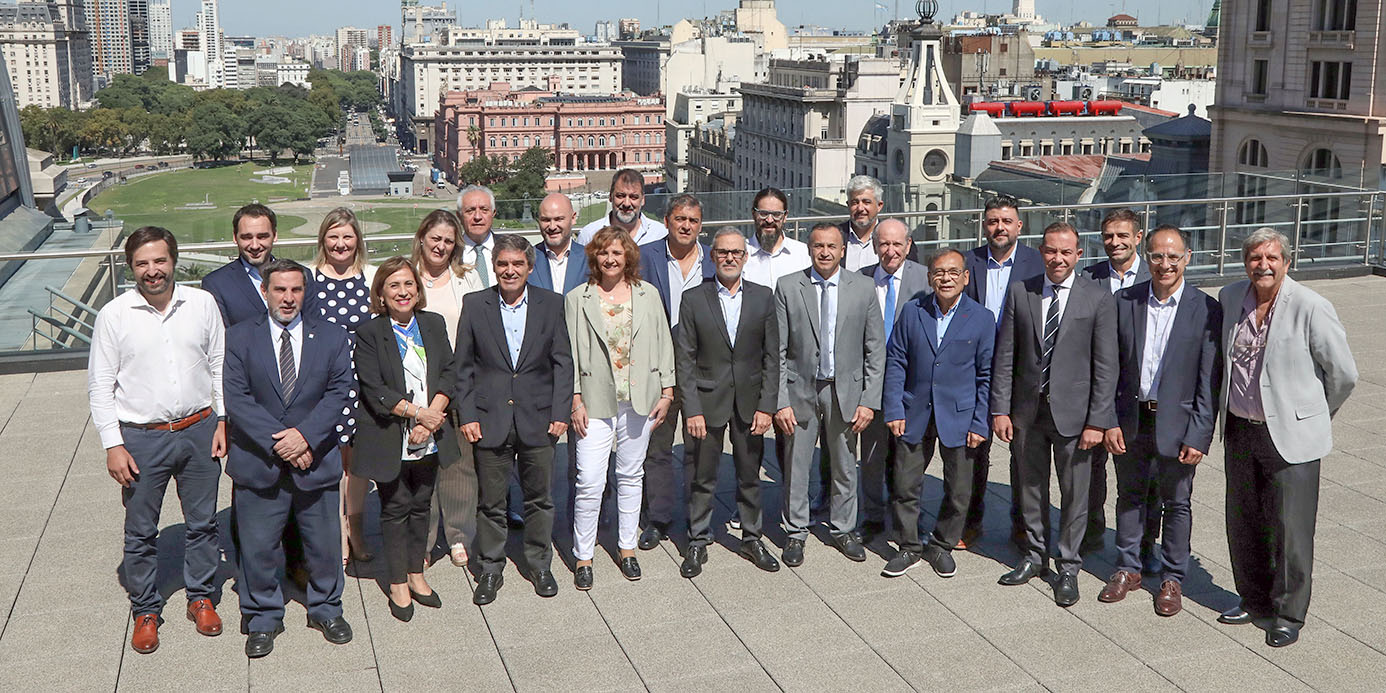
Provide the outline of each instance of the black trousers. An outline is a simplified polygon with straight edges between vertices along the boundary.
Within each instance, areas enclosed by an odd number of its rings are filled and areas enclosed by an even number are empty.
[[[694,462],[689,494],[689,534],[690,544],[708,545],[714,539],[711,523],[724,437],[729,430],[737,485],[737,507],[741,520],[742,540],[760,539],[762,522],[761,492],[759,477],[764,445],[764,436],[750,434],[750,426],[734,414],[726,426],[708,427],[706,437],[701,440],[689,437],[687,445],[688,455]]]
[[[508,535],[507,513],[512,467],[517,472],[523,498],[524,536],[524,554],[531,575],[550,569],[552,558],[552,538],[555,510],[551,486],[555,451],[554,445],[530,446],[521,445],[513,428],[501,447],[491,448],[476,447],[476,460],[479,484],[477,533],[476,546],[482,573],[501,573],[505,564],[505,548]]]
[[[433,454],[416,461],[402,460],[400,473],[394,480],[376,483],[381,505],[381,530],[390,584],[405,584],[408,574],[422,573],[428,549],[427,545],[430,505],[438,475],[438,455]]]
[[[1057,571],[1064,574],[1076,574],[1081,567],[1080,547],[1086,527],[1091,464],[1090,459],[1091,451],[1078,449],[1079,436],[1063,436],[1055,429],[1049,404],[1041,402],[1034,422],[1026,426],[1016,426],[1012,446],[1018,453],[1019,489],[1020,509],[1025,527],[1025,541],[1019,548],[1027,559],[1043,565],[1049,555],[1054,555]],[[1050,459],[1060,486],[1060,523],[1057,546],[1053,546],[1048,498]]]
[[[643,497],[647,521],[667,532],[673,520],[675,509],[681,501],[680,490],[675,467],[687,464],[691,459],[687,451],[686,440],[683,457],[676,456],[673,449],[675,435],[680,422],[680,407],[681,395],[679,389],[675,387],[673,400],[662,424],[651,431],[644,468]],[[683,485],[687,485],[686,477]]]
[[[919,444],[913,445],[897,439],[897,452],[893,469],[893,487],[896,491],[891,503],[900,548],[922,554],[923,546],[919,527],[920,503],[925,473],[932,458],[937,436],[936,425],[931,418],[924,437]],[[961,538],[972,496],[973,470],[965,447],[949,447],[939,444],[938,448],[943,462],[944,495],[929,544],[950,552]]]
[[[990,464],[990,455],[993,445],[993,437],[989,435],[985,441],[976,448],[963,448],[971,465],[972,473],[971,496],[967,508],[965,531],[980,533],[983,526],[985,507],[985,497],[988,487]],[[1018,490],[1020,486],[1019,476],[1020,468],[1019,455],[1020,447],[1014,439],[1009,447],[1008,482],[1012,492],[1009,514],[1011,522],[1010,537],[1019,537],[1025,534],[1025,526],[1021,512]],[[1048,505],[1048,489],[1046,485],[1043,494],[1043,503]]]
[[[1310,602],[1313,547],[1319,489],[1320,460],[1291,465],[1278,453],[1265,424],[1255,424],[1229,413],[1226,422],[1225,450],[1226,486],[1226,522],[1234,582],[1244,609],[1259,616],[1274,616],[1276,626],[1303,626]]]
[[[1158,533],[1163,517],[1162,563],[1164,568],[1162,578],[1181,583],[1186,575],[1190,554],[1191,518],[1191,495],[1196,466],[1183,464],[1175,457],[1164,457],[1156,451],[1154,414],[1142,410],[1139,415],[1137,436],[1127,441],[1127,454],[1114,456],[1117,483],[1116,528],[1117,568],[1141,574],[1151,532],[1152,519]]]

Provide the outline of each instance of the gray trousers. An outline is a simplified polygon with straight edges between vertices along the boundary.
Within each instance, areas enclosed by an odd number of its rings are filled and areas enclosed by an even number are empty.
[[[445,545],[449,547],[460,543],[467,547],[468,555],[472,555],[477,523],[478,480],[473,445],[459,435],[461,457],[452,464],[439,469],[434,492],[430,505],[429,529],[426,546],[430,552],[438,543],[438,528],[441,515]]]
[[[1019,547],[1024,557],[1043,566],[1050,555],[1054,555],[1057,573],[1076,575],[1081,567],[1080,546],[1086,530],[1091,463],[1091,451],[1078,449],[1079,436],[1065,437],[1055,430],[1048,403],[1042,403],[1034,422],[1026,426],[1016,426],[1012,447],[1020,451],[1018,458],[1020,508],[1025,530],[1024,545]],[[1051,453],[1053,468],[1058,478],[1061,497],[1057,548],[1052,544],[1048,494]]]
[[[785,475],[788,480],[788,491],[784,502],[783,525],[788,538],[802,540],[808,536],[811,523],[811,514],[809,502],[810,469],[814,463],[814,453],[821,436],[823,449],[831,456],[831,488],[830,531],[835,537],[856,530],[857,510],[858,468],[855,452],[855,436],[841,414],[837,400],[835,384],[830,381],[817,381],[813,415],[798,420],[796,429],[790,437],[790,461]]]

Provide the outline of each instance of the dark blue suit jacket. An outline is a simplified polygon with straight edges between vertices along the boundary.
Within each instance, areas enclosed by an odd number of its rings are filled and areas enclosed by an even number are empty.
[[[277,346],[271,340],[268,311],[263,311],[259,319],[242,321],[227,330],[224,370],[224,393],[231,433],[226,472],[236,484],[253,489],[269,489],[278,484],[283,474],[288,473],[297,489],[311,491],[337,486],[343,472],[335,427],[349,403],[349,393],[355,386],[347,331],[312,314],[303,315],[303,341],[295,388],[289,402],[282,401]],[[313,462],[307,470],[298,470],[273,452],[273,434],[290,427],[298,429],[313,451]]]
[[[1109,260],[1102,260],[1088,265],[1082,268],[1082,272],[1089,278],[1109,287],[1107,283],[1111,277],[1111,268]],[[1141,260],[1137,270],[1133,285],[1151,280],[1148,262]]]
[[[201,282],[201,287],[212,294],[221,312],[224,325],[228,328],[241,322],[267,316],[267,307],[262,295],[253,285],[245,270],[244,264],[238,258],[206,275]],[[302,311],[303,315],[315,315],[319,313],[312,275],[310,270],[305,288]]]
[[[536,257],[535,266],[528,279],[528,283],[533,286],[565,295],[574,288],[587,282],[590,275],[584,246],[575,240],[571,241],[568,261],[562,286],[556,288],[545,253],[545,245],[542,240],[535,244]]]
[[[966,253],[966,268],[970,274],[969,282],[964,291],[966,296],[985,306],[987,291],[987,270],[990,254],[988,245],[984,244]],[[1009,279],[1010,284],[1044,274],[1044,265],[1040,252],[1017,241],[1013,257],[1014,261]],[[1004,308],[1004,297],[1002,307]]]
[[[660,239],[640,246],[640,275],[643,280],[653,285],[659,294],[666,313],[666,320],[672,323],[671,314],[672,308],[667,259],[667,239]],[[709,247],[699,242],[699,248],[702,255],[702,273],[704,281],[715,277],[715,265],[711,259]]]
[[[1223,371],[1221,341],[1222,309],[1217,300],[1186,282],[1174,319],[1160,366],[1158,387],[1153,399],[1158,402],[1155,423],[1156,452],[1162,457],[1177,457],[1183,444],[1205,453],[1209,452],[1219,403],[1218,395]],[[1147,280],[1116,293],[1119,352],[1119,376],[1115,402],[1117,417],[1129,450],[1139,426],[1138,404],[1143,353],[1146,338],[1147,306],[1150,284]]]
[[[989,408],[991,369],[996,330],[991,313],[976,301],[962,294],[940,345],[936,347],[938,307],[932,294],[911,299],[896,322],[887,344],[882,415],[885,421],[906,420],[906,430],[901,439],[912,445],[922,442],[931,417],[935,422],[940,444],[949,447],[964,447],[969,431],[985,437],[990,431]]]

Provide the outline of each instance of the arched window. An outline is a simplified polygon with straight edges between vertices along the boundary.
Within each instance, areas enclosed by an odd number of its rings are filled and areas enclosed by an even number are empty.
[[[1300,167],[1307,175],[1326,178],[1342,178],[1342,167],[1339,159],[1329,148],[1317,148],[1309,153]]]
[[[587,138],[587,147],[595,147],[595,138],[589,135]]]
[[[1268,155],[1265,147],[1259,140],[1251,139],[1246,141],[1238,151],[1238,163],[1240,166],[1264,168],[1268,166]]]
[[[523,146],[527,148],[530,147],[531,139],[530,141],[530,136],[526,135],[523,139]]]
[[[606,142],[606,137],[601,135],[598,139],[598,146],[602,147],[606,147],[607,143]]]
[[[573,139],[571,135],[565,137],[565,147],[570,149],[573,145]]]
[[[497,141],[495,136],[491,136],[489,139],[489,146],[493,148],[497,147]]]

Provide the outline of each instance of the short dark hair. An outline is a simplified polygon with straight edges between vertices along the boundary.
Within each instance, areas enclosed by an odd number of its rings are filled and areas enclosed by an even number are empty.
[[[984,205],[984,212],[1002,208],[1009,208],[1018,211],[1021,209],[1020,204],[1016,198],[1007,194],[998,194],[988,199]]]
[[[1148,253],[1156,236],[1161,233],[1171,232],[1177,234],[1184,246],[1186,251],[1191,250],[1191,240],[1189,234],[1175,225],[1169,224],[1163,224],[1158,226],[1145,236],[1143,245]]]
[[[1079,236],[1078,232],[1072,224],[1063,221],[1059,221],[1050,224],[1043,229],[1042,238],[1046,237],[1052,233],[1072,233],[1077,239]]]
[[[808,240],[811,245],[813,234],[821,230],[832,230],[835,234],[834,239],[838,241],[839,247],[846,248],[840,227],[834,223],[825,221],[821,221],[816,223],[812,226],[808,235]]]
[[[124,245],[124,249],[127,265],[133,265],[133,254],[139,248],[150,243],[161,241],[165,242],[173,264],[177,263],[179,251],[176,239],[170,231],[162,227],[154,226],[145,226],[138,229],[127,238]]]
[[[1131,224],[1136,234],[1142,232],[1142,226],[1140,217],[1132,210],[1128,208],[1118,208],[1110,211],[1102,219],[1099,227],[1100,231],[1104,231],[1109,224],[1117,222],[1126,222]]]
[[[260,272],[262,276],[261,289],[267,289],[273,274],[283,272],[290,272],[295,271],[301,273],[304,279],[305,289],[310,281],[310,274],[308,269],[303,265],[295,261],[286,259],[276,259],[267,263],[260,268]]]
[[[269,219],[272,232],[277,233],[277,216],[274,211],[262,204],[256,203],[252,203],[243,206],[238,210],[233,217],[233,238],[239,229],[239,223],[244,217],[261,218],[265,218]]]
[[[702,203],[694,194],[683,193],[672,197],[667,203],[666,208],[665,217],[669,216],[676,210],[690,207],[702,211]]]
[[[621,183],[638,187],[643,195],[645,182],[643,174],[632,168],[625,168],[617,171],[613,176],[610,187],[610,193],[614,195],[617,184]]]
[[[762,200],[767,197],[772,197],[780,201],[787,211],[788,209],[788,199],[785,193],[777,188],[771,187],[766,187],[758,191],[753,199],[753,209],[758,208]]]
[[[963,262],[965,269],[966,265],[966,256],[959,250],[952,248],[944,248],[929,257],[926,266],[932,270],[937,262],[943,258],[952,255],[959,257]]]
[[[535,246],[518,234],[494,234],[494,248],[491,255],[493,266],[501,251],[518,251],[524,255],[529,265],[530,269],[534,268],[536,261]]]

